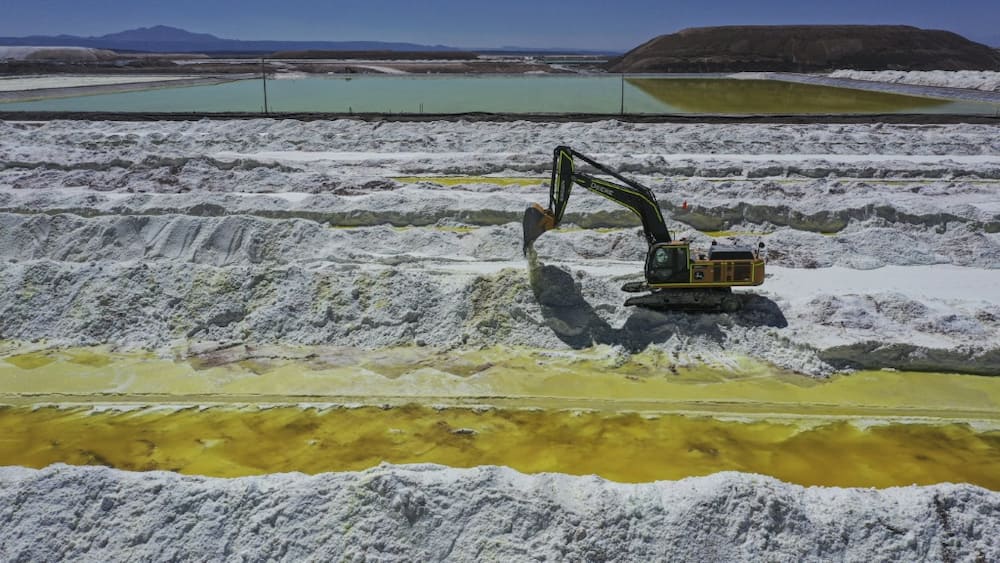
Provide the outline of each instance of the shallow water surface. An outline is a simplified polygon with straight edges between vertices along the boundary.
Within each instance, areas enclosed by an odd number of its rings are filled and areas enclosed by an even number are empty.
[[[406,406],[309,409],[291,406],[264,409],[227,407],[173,409],[146,407],[131,411],[93,410],[89,407],[65,408],[0,407],[0,464],[42,467],[56,462],[105,465],[127,470],[164,470],[223,477],[294,471],[309,473],[368,469],[384,461],[395,463],[433,462],[450,466],[505,465],[524,472],[555,472],[599,475],[616,481],[637,482],[682,478],[729,470],[759,473],[805,485],[878,487],[964,481],[1000,491],[1000,431],[979,432],[966,424],[890,424],[866,426],[840,420],[807,426],[797,422],[723,420],[717,417],[529,409],[435,408],[411,404]]]
[[[41,401],[105,401],[189,403],[246,401],[255,397],[264,402],[343,402],[376,404],[413,401],[512,406],[574,407],[616,411],[626,409],[653,412],[704,410],[734,414],[772,413],[823,416],[921,416],[1000,420],[1000,379],[967,375],[888,371],[864,371],[823,380],[795,374],[749,359],[726,365],[677,366],[669,355],[653,350],[622,357],[606,346],[574,352],[504,347],[444,350],[431,347],[405,347],[370,350],[340,347],[303,347],[239,345],[206,352],[181,359],[157,357],[145,352],[112,352],[102,347],[13,351],[0,359],[0,399],[19,405]]]
[[[679,113],[796,114],[887,113],[907,112],[919,113],[951,112],[962,105],[944,100],[918,97],[889,93],[768,80],[682,79],[634,78],[628,80],[630,84],[669,107],[677,108]]]
[[[419,76],[368,76],[268,80],[267,84],[267,110],[271,112],[404,113],[591,113],[595,114],[754,113],[932,113],[993,114],[1000,110],[995,104],[941,100],[825,86],[762,80],[743,80],[667,76],[573,75],[537,76],[513,75]],[[210,86],[164,87],[149,90],[30,101],[0,103],[0,109],[7,111],[190,112],[264,112],[264,86],[261,80],[243,80]]]
[[[56,462],[105,465],[132,470],[161,469],[219,477],[291,471],[312,473],[366,469],[385,461],[396,463],[432,462],[459,467],[498,463],[523,471],[598,475],[620,481],[675,479],[727,470],[755,472],[806,485],[873,486],[968,482],[1000,490],[1000,378],[886,371],[863,372],[822,380],[785,372],[751,360],[728,366],[676,366],[668,355],[652,350],[622,358],[605,346],[583,351],[556,351],[500,347],[448,350],[420,346],[371,350],[331,347],[230,346],[175,359],[142,352],[118,353],[101,347],[27,350],[11,342],[0,367],[0,462],[38,468]]]

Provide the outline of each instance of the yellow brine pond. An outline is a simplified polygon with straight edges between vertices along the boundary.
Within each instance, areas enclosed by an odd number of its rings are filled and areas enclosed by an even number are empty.
[[[178,352],[175,357],[93,348],[32,350],[8,343],[0,367],[0,465],[97,464],[132,470],[167,470],[213,476],[233,476],[292,471],[311,473],[365,469],[382,463],[437,463],[457,467],[496,464],[527,472],[594,474],[617,481],[638,482],[702,475],[729,470],[759,473],[802,485],[873,486],[966,482],[1000,491],[1000,379],[954,374],[876,371],[816,379],[785,372],[749,360],[733,365],[680,366],[658,351],[623,356],[604,346],[577,352],[498,347],[451,350],[411,347],[367,351],[354,348],[247,346]]]

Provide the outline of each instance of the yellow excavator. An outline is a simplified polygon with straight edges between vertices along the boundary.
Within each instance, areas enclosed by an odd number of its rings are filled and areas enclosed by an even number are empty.
[[[556,228],[562,220],[573,186],[578,185],[627,208],[639,217],[649,246],[645,262],[645,282],[636,281],[623,284],[622,291],[643,294],[626,299],[625,305],[665,310],[711,310],[732,313],[742,308],[742,299],[730,289],[739,286],[756,286],[763,283],[765,275],[765,261],[761,256],[762,242],[755,250],[745,246],[717,244],[714,240],[707,253],[693,257],[687,239],[673,240],[664,220],[662,212],[651,190],[567,146],[559,146],[554,149],[548,209],[536,203],[526,209],[523,219],[523,250],[526,256],[534,243],[544,232]],[[614,182],[575,170],[577,159],[618,181]]]

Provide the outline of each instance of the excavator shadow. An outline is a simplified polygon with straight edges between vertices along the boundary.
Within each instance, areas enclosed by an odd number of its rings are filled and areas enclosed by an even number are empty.
[[[787,326],[787,320],[775,301],[762,296],[752,294],[743,296],[744,302],[742,310],[732,314],[704,312],[698,313],[664,312],[636,307],[621,328],[614,328],[587,302],[569,271],[555,266],[536,263],[531,267],[530,282],[546,323],[563,342],[575,349],[587,348],[596,344],[619,345],[631,351],[640,351],[650,344],[666,342],[674,335],[706,337],[720,343],[726,339],[722,327],[743,326],[767,326],[781,328]]]

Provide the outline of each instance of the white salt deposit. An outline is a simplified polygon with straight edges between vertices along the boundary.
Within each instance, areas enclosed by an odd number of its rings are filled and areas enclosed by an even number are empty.
[[[879,82],[955,88],[962,88],[996,92],[1000,92],[1000,72],[996,71],[875,71],[837,70],[828,75],[834,78],[843,78]]]
[[[265,345],[319,344],[369,348],[418,344],[450,348],[489,345],[541,347],[572,356],[574,347],[607,344],[614,355],[655,347],[679,365],[736,366],[747,357],[819,377],[850,366],[989,371],[1000,366],[1000,217],[995,198],[1000,176],[1000,127],[988,125],[680,125],[676,124],[297,121],[254,120],[153,123],[93,122],[0,122],[0,339],[176,351],[214,342],[250,342]],[[522,474],[498,467],[382,466],[364,472],[218,479],[57,465],[41,470],[0,468],[0,560],[445,560],[887,560],[1000,561],[1000,494],[968,485],[866,489],[804,488],[756,475],[725,473],[679,481],[626,485],[591,477]],[[742,231],[747,242],[766,241],[770,276],[762,287],[745,290],[746,308],[738,314],[664,314],[622,307],[621,281],[639,277],[645,246],[630,213],[579,189],[570,203],[564,226],[538,240],[541,268],[533,285],[520,252],[520,214],[530,201],[545,202],[547,185],[503,186],[483,177],[448,186],[402,183],[399,175],[547,176],[553,146],[569,143],[653,187],[674,231],[703,249],[709,242],[699,229]]]
[[[0,278],[0,330],[10,339],[157,348],[204,340],[374,347],[408,345],[508,345],[563,349],[592,344],[661,348],[683,365],[711,356],[725,366],[746,355],[807,374],[822,375],[852,364],[824,359],[836,355],[871,357],[871,346],[903,346],[870,367],[994,370],[1000,341],[1000,222],[995,194],[1000,175],[1000,133],[990,125],[692,125],[623,123],[322,122],[252,120],[157,123],[88,122],[0,123]],[[696,248],[707,248],[708,238],[695,229],[744,231],[746,243],[766,242],[771,275],[763,287],[746,290],[746,311],[734,316],[647,313],[623,307],[622,280],[639,277],[645,246],[630,212],[579,189],[566,212],[565,226],[537,241],[538,254],[561,293],[580,308],[573,313],[539,302],[553,288],[531,287],[520,249],[520,217],[527,204],[546,201],[551,149],[562,142],[570,144],[654,188],[677,236],[690,237]],[[456,185],[404,184],[395,176],[483,175]],[[490,177],[538,177],[526,186],[493,184]],[[927,349],[945,353],[926,366]]]
[[[801,487],[759,475],[727,473],[672,482],[621,485],[598,478],[552,474],[526,475],[501,467],[454,469],[434,465],[382,466],[358,473],[281,474],[231,479],[192,477],[162,472],[132,473],[103,468],[56,465],[45,469],[0,468],[0,554],[4,560],[116,560],[124,556],[144,560],[354,560],[405,561],[476,560],[517,561],[558,560],[632,561],[671,560],[696,561],[831,561],[876,560],[995,561],[1000,559],[1000,494],[969,485],[913,486],[880,490]]]
[[[168,81],[198,78],[194,76],[178,75],[163,75],[155,76],[151,75],[135,76],[126,75],[108,76],[96,76],[88,75],[78,76],[61,75],[57,76],[25,77],[0,77],[0,92],[6,92],[58,88],[65,88],[85,86],[112,85]]]
[[[364,64],[358,65],[351,65],[358,68],[362,68],[375,71],[384,74],[391,74],[396,75],[409,74],[407,71],[397,68],[382,65]]]
[[[0,46],[0,60],[37,60],[44,59],[70,61],[90,61],[111,59],[117,56],[114,51],[82,47],[58,46]]]
[[[635,159],[655,159],[665,162],[707,162],[718,161],[747,163],[792,162],[815,161],[831,163],[873,163],[896,162],[927,164],[956,163],[969,164],[1000,165],[1000,155],[971,155],[897,154],[878,155],[828,154],[804,154],[798,153],[776,154],[730,154],[722,155],[715,153],[644,154],[632,153],[628,157]],[[297,151],[269,151],[254,153],[236,153],[223,151],[212,156],[227,161],[250,159],[259,161],[300,162],[332,162],[337,163],[386,162],[419,160],[424,163],[433,160],[451,162],[477,158],[480,154],[473,152],[426,152],[388,153],[345,151],[336,152],[326,151],[315,152]],[[595,159],[617,158],[618,153],[588,154]],[[516,157],[520,153],[492,153],[491,157],[505,159]]]

